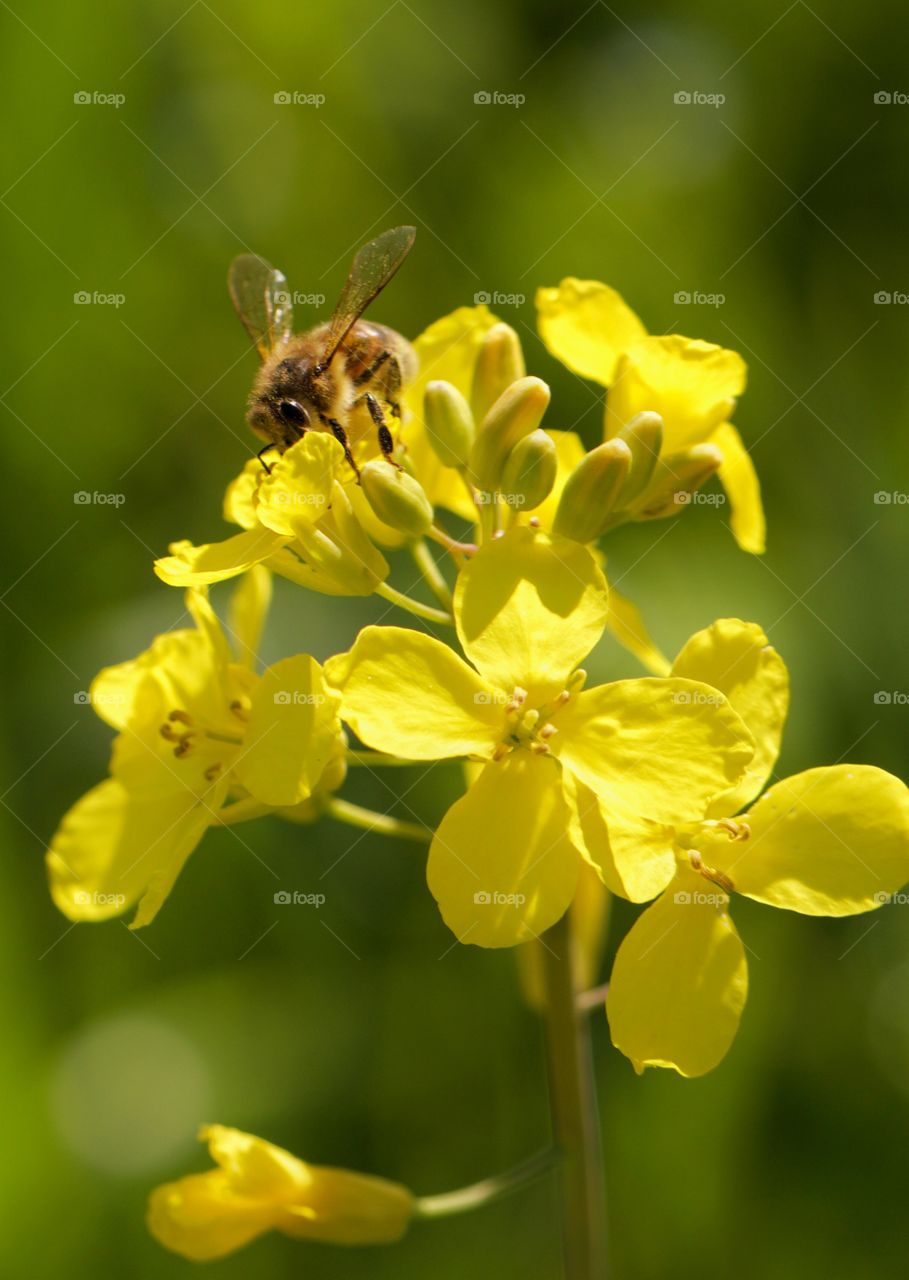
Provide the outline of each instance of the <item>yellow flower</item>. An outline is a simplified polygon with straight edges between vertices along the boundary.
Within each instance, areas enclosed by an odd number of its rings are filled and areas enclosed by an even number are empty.
[[[109,778],[83,796],[64,817],[51,842],[47,858],[51,892],[59,909],[71,920],[100,920],[119,915],[138,902],[133,928],[148,924],[163,904],[185,862],[228,799],[248,798],[262,806],[293,809],[291,816],[322,787],[341,784],[344,743],[337,715],[337,696],[326,686],[319,663],[304,654],[282,660],[258,676],[251,667],[268,598],[268,572],[260,567],[244,579],[234,597],[231,618],[237,652],[235,656],[202,588],[187,592],[187,606],[196,628],[166,632],[136,659],[101,671],[91,686],[91,702],[102,719],[119,731],[113,746]]]
[[[591,553],[581,545],[518,526],[482,548],[459,575],[453,602],[458,634],[472,667],[441,642],[413,631],[389,627],[366,627],[349,653],[328,660],[325,677],[341,690],[343,716],[366,745],[418,761],[465,756],[485,763],[465,795],[450,808],[433,837],[427,878],[446,922],[460,940],[487,946],[507,946],[535,937],[561,917],[575,893],[580,860],[566,788],[577,783],[593,789],[610,809],[682,824],[700,815],[713,796],[735,785],[752,756],[754,746],[739,716],[708,686],[685,679],[623,680],[585,691],[578,665],[602,636],[608,613],[607,585]]]
[[[746,367],[739,354],[713,344],[676,335],[649,335],[641,321],[616,291],[599,282],[567,278],[557,287],[539,289],[537,296],[540,333],[549,350],[571,370],[608,388],[605,437],[613,437],[639,413],[652,410],[663,418],[663,459],[707,443],[717,446],[723,458],[718,472],[732,506],[731,525],[739,545],[746,551],[761,553],[765,545],[765,525],[758,480],[750,456],[730,418],[745,385]]]
[[[202,1128],[199,1140],[206,1141],[217,1168],[159,1187],[150,1194],[147,1221],[150,1232],[165,1247],[193,1261],[208,1261],[232,1253],[269,1231],[277,1230],[294,1239],[352,1245],[396,1242],[405,1233],[414,1209],[414,1198],[406,1188],[391,1181],[346,1170],[310,1165],[260,1138],[219,1124]]]
[[[699,819],[682,824],[624,822],[588,790],[576,789],[578,820],[587,849],[610,889],[637,902],[662,894],[640,917],[621,944],[612,973],[607,1005],[613,1041],[641,1071],[646,1066],[672,1067],[687,1077],[709,1072],[729,1051],[748,992],[745,951],[728,913],[729,894],[735,892],[770,905],[810,915],[843,916],[875,909],[909,878],[909,791],[900,780],[874,766],[845,764],[808,770],[776,783],[760,797],[777,757],[788,704],[788,676],[784,663],[757,625],[724,619],[690,638],[673,665],[672,675],[709,684],[736,709],[750,729],[757,747],[750,767],[735,785],[705,805]]]
[[[366,522],[373,532],[384,529],[390,546],[400,541],[400,536],[373,517],[338,442],[327,433],[311,431],[282,455],[272,459],[267,473],[257,458],[250,459],[239,476],[227,490],[224,509],[226,519],[241,526],[244,531],[217,543],[195,546],[186,540],[171,544],[170,555],[156,561],[155,571],[164,582],[178,587],[201,586],[237,576],[258,563],[299,584],[329,595],[368,595],[388,576],[389,566],[363,527]]]

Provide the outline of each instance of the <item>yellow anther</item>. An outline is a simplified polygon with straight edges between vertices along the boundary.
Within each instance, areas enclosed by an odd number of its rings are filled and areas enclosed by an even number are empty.
[[[536,754],[541,755],[550,754],[550,749],[548,743],[537,741],[531,744],[531,751]]]
[[[218,762],[207,768],[204,772],[205,779],[209,781],[213,781],[218,777],[222,770],[222,764]]]
[[[191,716],[187,712],[180,709],[175,709],[170,712],[168,716],[168,721],[182,723],[188,726],[192,726],[194,722]]]
[[[539,731],[539,737],[546,741],[559,731],[554,724],[547,722]]]
[[[248,702],[237,700],[230,702],[230,711],[239,719],[245,723],[249,721],[250,715],[250,707]]]
[[[512,748],[508,743],[500,742],[495,748],[491,759],[495,762],[502,760],[505,756],[511,752]]]

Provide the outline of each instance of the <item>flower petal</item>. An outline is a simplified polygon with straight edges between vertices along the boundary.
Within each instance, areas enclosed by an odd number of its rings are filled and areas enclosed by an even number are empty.
[[[607,999],[607,1010],[613,1043],[630,1059],[639,1073],[647,1066],[670,1067],[691,1078],[709,1072],[724,1058],[735,1036],[747,995],[747,965],[744,948],[725,907],[725,895],[714,891],[701,877],[682,871],[669,890],[641,915],[620,946],[613,967]]]
[[[789,680],[786,666],[759,626],[736,619],[721,619],[690,637],[671,667],[673,676],[700,681],[720,691],[745,722],[755,741],[755,754],[743,778],[733,789],[714,799],[707,817],[730,817],[759,794],[769,777],[778,756],[789,703]]]
[[[612,383],[617,363],[623,352],[646,336],[646,330],[640,320],[616,291],[603,283],[568,277],[559,286],[539,289],[536,296],[539,332],[549,351],[572,371],[608,387]]]
[[[565,791],[574,808],[576,824],[572,826],[572,837],[590,864],[595,868],[610,891],[634,902],[649,901],[663,891],[675,876],[677,863],[673,828],[620,816],[615,809],[610,809],[587,787],[566,771],[564,777]]]
[[[329,432],[312,430],[308,432],[295,444],[271,463],[270,470],[259,482],[256,513],[260,523],[278,534],[291,537],[301,526],[310,526],[326,513],[332,499],[333,483],[345,465],[343,448]]]
[[[58,908],[72,921],[102,920],[123,914],[132,904],[141,903],[131,928],[150,923],[226,795],[227,781],[216,782],[201,799],[175,777],[169,789],[149,788],[138,792],[112,777],[85,794],[64,817],[51,842],[47,858],[51,894]]]
[[[711,436],[710,442],[718,446],[723,454],[723,461],[717,473],[729,499],[731,510],[730,524],[738,545],[745,551],[760,555],[766,550],[766,524],[761,498],[760,483],[750,455],[735,427],[725,422]]]
[[[255,667],[260,643],[272,596],[272,575],[264,565],[255,565],[242,577],[231,595],[229,614],[229,626],[234,649],[239,660],[251,669]]]
[[[266,473],[262,460],[256,456],[248,459],[239,475],[230,482],[225,492],[222,509],[224,519],[229,523],[234,523],[247,530],[256,528],[259,523],[256,511],[257,505],[259,483]]]
[[[467,755],[489,756],[506,731],[502,694],[474,672],[455,652],[438,640],[406,628],[370,626],[363,629],[349,652],[329,659],[324,668],[328,683],[341,690],[341,714],[360,739],[370,747],[413,759],[430,760]]]
[[[340,731],[338,716],[339,696],[326,684],[320,665],[308,655],[298,655],[280,661],[268,669],[256,685],[242,753],[234,765],[234,775],[262,803],[276,807],[297,805],[311,795],[336,750]]]
[[[604,577],[588,549],[567,539],[553,538],[529,528],[517,527],[482,548],[459,574],[453,601],[458,630],[464,650],[483,675],[507,692],[521,686],[535,699],[545,699],[561,691],[576,665],[590,652],[602,634],[608,610],[608,591]]]
[[[183,587],[208,584],[237,576],[280,551],[289,540],[259,526],[216,543],[197,546],[186,540],[175,542],[169,548],[171,554],[156,561],[154,567],[156,575],[168,585]]]
[[[563,915],[572,899],[578,879],[579,855],[568,835],[569,811],[562,791],[558,769],[553,760],[521,750],[512,753],[501,761],[487,764],[468,792],[449,809],[432,840],[427,871],[428,883],[447,925],[461,942],[488,947],[511,946],[540,935]]]
[[[609,610],[605,627],[622,646],[635,656],[648,671],[657,676],[669,675],[670,663],[648,633],[641,611],[627,598],[609,585]]]
[[[739,354],[713,344],[676,335],[646,338],[628,351],[621,362],[607,402],[607,436],[611,436],[642,411],[658,412],[663,420],[663,456],[709,439],[717,427],[726,421],[745,385],[746,367]]]
[[[909,791],[901,780],[871,765],[842,765],[805,771],[775,784],[744,817],[752,833],[748,841],[734,846],[738,858],[728,870],[737,892],[762,902],[809,915],[842,916],[866,911],[879,906],[909,879]]]
[[[615,807],[621,814],[669,824],[700,820],[711,798],[739,781],[753,754],[753,742],[746,726],[720,693],[706,685],[687,680],[646,678],[609,683],[573,696],[554,718],[558,731],[549,744],[567,768],[596,793],[608,808]]]

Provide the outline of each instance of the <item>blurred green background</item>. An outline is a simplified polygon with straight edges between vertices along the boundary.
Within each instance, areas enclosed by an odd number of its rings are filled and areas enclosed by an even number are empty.
[[[386,1173],[425,1193],[453,1187],[515,1162],[547,1139],[540,1030],[518,1000],[512,955],[449,946],[413,847],[363,838],[328,824],[298,830],[267,821],[207,837],[154,926],[135,936],[120,922],[71,928],[49,903],[40,855],[63,809],[104,773],[111,734],[77,698],[99,666],[131,656],[181,615],[181,598],[153,578],[150,561],[175,537],[219,537],[221,491],[252,450],[242,411],[255,363],[226,298],[225,271],[233,254],[251,247],[283,266],[296,290],[334,296],[354,246],[396,221],[419,225],[416,251],[374,314],[410,334],[481,292],[527,296],[495,309],[525,337],[529,368],[553,382],[551,421],[596,439],[601,416],[593,390],[554,364],[533,334],[533,289],[573,273],[615,284],[656,332],[676,330],[739,348],[750,364],[750,385],[736,418],[763,479],[771,541],[763,560],[737,551],[719,508],[698,507],[674,523],[620,530],[609,545],[610,568],[671,654],[692,630],[728,613],[760,621],[791,666],[794,698],[781,772],[849,758],[907,774],[905,613],[907,348],[909,77],[903,4],[629,4],[397,0],[391,4],[94,3],[2,5],[5,130],[0,184],[7,319],[0,357],[7,499],[2,505],[5,670],[0,1075],[4,1145],[0,1274],[13,1280],[127,1274],[140,1280],[191,1274],[144,1233],[144,1195],[157,1182],[207,1165],[193,1133],[207,1119],[251,1129],[311,1159]],[[595,1018],[616,1277],[876,1277],[905,1274],[909,1158],[909,935],[905,905],[843,922],[811,921],[736,900],[733,912],[750,951],[751,995],[739,1039],[723,1067],[698,1082],[655,1071],[638,1080]],[[546,1186],[469,1218],[415,1229],[399,1248],[348,1253],[271,1238],[213,1268],[224,1277],[559,1277],[553,1193]],[[264,656],[338,651],[377,610],[373,601],[330,601],[280,584]],[[433,822],[456,791],[453,768],[396,774],[412,811]],[[633,661],[605,642],[590,665],[599,678],[634,672]],[[277,888],[326,893],[321,913],[274,904]],[[383,784],[358,777],[351,798],[388,808]],[[677,304],[677,292],[725,295],[722,305]],[[474,102],[480,92],[524,95],[521,106]],[[79,492],[124,495],[122,505],[74,502]],[[325,96],[321,106],[275,102],[281,92]],[[721,106],[674,101],[677,93],[725,95]],[[613,947],[634,913],[617,909]]]

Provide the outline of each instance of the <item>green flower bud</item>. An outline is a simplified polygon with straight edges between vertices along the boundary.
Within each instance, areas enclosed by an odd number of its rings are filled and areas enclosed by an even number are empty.
[[[625,441],[631,451],[631,463],[628,475],[617,504],[620,508],[626,506],[646,490],[650,483],[660,455],[663,437],[662,419],[659,414],[648,411],[637,415],[616,434],[615,438]]]
[[[464,467],[467,463],[476,433],[474,419],[466,399],[452,384],[442,381],[432,381],[427,386],[424,397],[424,415],[429,441],[434,451],[443,465],[455,468]]]
[[[433,507],[419,482],[405,471],[398,469],[384,459],[374,459],[361,466],[360,476],[363,493],[376,515],[386,524],[413,538],[419,538],[427,532],[433,521]]]
[[[552,490],[556,479],[558,462],[555,443],[544,430],[538,429],[520,440],[507,457],[502,473],[501,490],[516,509],[532,510],[543,502]]]
[[[498,488],[506,459],[519,441],[538,429],[550,400],[549,387],[537,377],[524,377],[510,384],[495,402],[483,420],[470,456],[470,469],[480,489],[492,492]]]
[[[718,470],[723,460],[722,452],[717,446],[707,443],[702,443],[661,459],[656,467],[648,489],[636,504],[635,519],[656,519],[678,514],[691,501],[691,496]]]
[[[480,422],[509,385],[525,376],[526,369],[520,340],[515,330],[505,323],[500,322],[492,326],[485,335],[475,364],[471,394],[471,404],[475,421]]]
[[[553,526],[554,532],[582,543],[593,541],[603,532],[628,476],[632,460],[632,451],[625,441],[616,438],[607,441],[590,451],[569,476],[561,495]]]

